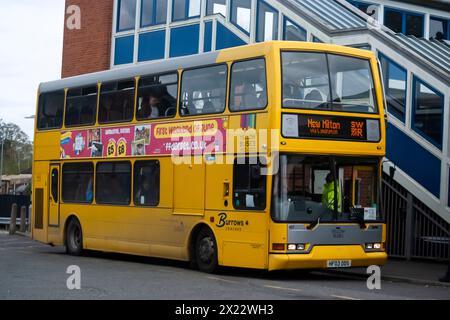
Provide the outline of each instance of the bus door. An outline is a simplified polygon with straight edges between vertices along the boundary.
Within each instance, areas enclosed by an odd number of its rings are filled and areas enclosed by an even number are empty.
[[[51,227],[59,227],[60,205],[59,193],[60,187],[60,164],[51,164],[49,172],[50,172],[49,183],[49,210],[48,225]]]
[[[262,174],[262,168],[255,157],[252,162],[247,158],[242,159],[242,164],[236,157],[234,163],[206,165],[206,195],[205,202],[208,215],[212,216],[216,235],[218,239],[218,247],[222,249],[219,253],[219,260],[223,265],[253,268],[266,268],[267,244],[267,229],[266,212],[268,207],[266,203],[267,177]]]

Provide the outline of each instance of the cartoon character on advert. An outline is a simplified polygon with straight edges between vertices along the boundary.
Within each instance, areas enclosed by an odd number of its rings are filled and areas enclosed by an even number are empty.
[[[76,137],[75,136],[75,141],[73,147],[74,153],[75,151],[76,156],[79,156],[84,149],[85,147],[85,141],[81,133],[78,133]]]

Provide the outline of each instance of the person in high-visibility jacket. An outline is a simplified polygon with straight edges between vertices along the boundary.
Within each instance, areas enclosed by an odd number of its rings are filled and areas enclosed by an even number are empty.
[[[335,187],[336,183],[333,179],[332,173],[328,174],[326,178],[326,182],[323,188],[322,201],[322,205],[326,208],[330,210],[334,211],[335,207]],[[342,206],[342,200],[341,191],[339,185],[340,184],[336,184],[338,185],[336,192],[337,194],[338,212],[341,212]]]

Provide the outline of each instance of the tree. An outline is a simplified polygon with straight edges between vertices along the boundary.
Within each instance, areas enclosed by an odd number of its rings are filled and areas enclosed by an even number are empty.
[[[32,153],[33,147],[26,133],[23,132],[18,125],[11,123],[6,123],[0,118],[0,153],[1,151],[1,145],[3,141],[3,175],[12,175],[19,174],[22,172],[31,168],[32,160]]]

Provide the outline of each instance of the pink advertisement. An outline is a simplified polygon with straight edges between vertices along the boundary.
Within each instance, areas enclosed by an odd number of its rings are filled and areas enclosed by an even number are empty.
[[[61,133],[61,159],[94,158],[113,158],[130,156],[163,155],[201,155],[205,153],[211,154],[224,152],[226,148],[226,120],[219,118],[197,121],[139,125],[68,131]]]

